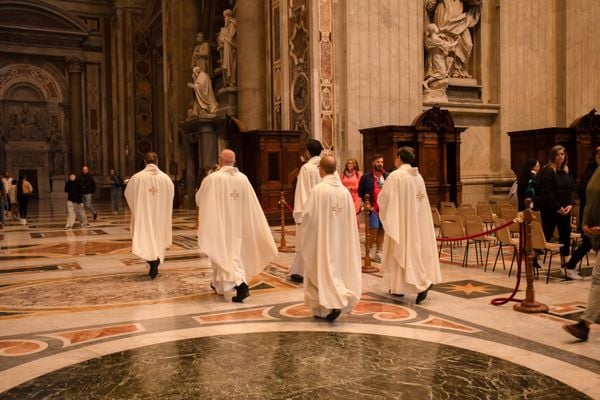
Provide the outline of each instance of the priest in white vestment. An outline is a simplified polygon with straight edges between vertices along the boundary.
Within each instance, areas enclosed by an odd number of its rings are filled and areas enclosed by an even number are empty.
[[[174,185],[170,177],[161,171],[158,167],[158,157],[156,153],[150,152],[145,155],[145,168],[131,177],[127,184],[124,195],[132,214],[130,228],[132,235],[132,253],[148,261],[150,266],[149,275],[153,280],[158,275],[158,267],[164,259],[166,249],[172,245],[172,212],[174,193]]]
[[[302,221],[302,216],[305,204],[313,187],[322,180],[319,171],[320,154],[323,150],[322,144],[317,140],[313,139],[309,139],[306,146],[306,154],[310,157],[306,163],[300,168],[295,190],[293,216],[296,225],[295,248],[295,257],[290,267],[289,271],[291,280],[298,283],[303,283],[304,267],[302,260],[303,236],[301,227]]]
[[[196,204],[198,208],[198,241],[200,249],[205,252],[211,261],[214,274],[211,287],[219,294],[236,289],[236,294],[231,300],[235,302],[242,302],[249,294],[248,281],[254,276],[259,274],[272,260],[278,252],[273,236],[255,193],[247,177],[235,167],[235,153],[227,149],[222,151],[220,158],[220,169],[207,176],[203,181],[196,195]]]
[[[314,186],[304,207],[302,218],[302,229],[304,236],[302,256],[305,267],[304,274],[304,301],[310,308],[314,316],[334,321],[343,312],[350,312],[361,296],[361,268],[362,264],[359,238],[354,203],[349,192],[343,185],[336,171],[336,161],[332,155],[324,155],[320,161],[320,173],[323,178],[321,182]]]
[[[429,201],[427,195],[424,181],[417,168],[410,165],[415,159],[414,149],[407,147],[402,147],[398,150],[395,161],[396,170],[389,175],[379,197],[379,203],[381,208],[380,217],[385,230],[382,267],[384,271],[384,275],[390,286],[390,294],[401,296],[408,292],[417,292],[416,304],[420,304],[427,296],[428,291],[433,284],[441,282],[441,274],[436,243],[436,239]]]

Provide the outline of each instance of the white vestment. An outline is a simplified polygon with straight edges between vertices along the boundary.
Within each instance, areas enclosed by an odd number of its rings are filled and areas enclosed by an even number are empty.
[[[170,177],[164,173],[154,164],[147,164],[145,169],[133,175],[128,182],[124,194],[132,214],[130,227],[132,235],[132,253],[143,259],[152,261],[158,259],[163,263],[165,255],[165,250],[172,245],[172,212],[174,193],[174,185]]]
[[[378,198],[378,202],[380,206],[380,216],[385,232],[382,263],[385,278],[389,281],[391,292],[397,294],[416,291],[421,292],[425,290],[433,283],[441,283],[441,274],[436,243],[436,237],[428,198],[424,181],[417,169],[408,164],[403,164],[389,175]]]
[[[199,222],[198,239],[199,246],[211,260],[214,270],[213,286],[219,294],[231,290],[236,286],[258,274],[271,262],[278,252],[273,236],[255,193],[247,177],[236,168],[231,166],[225,166],[204,178],[196,196]]]
[[[322,180],[318,168],[321,156],[314,156],[307,161],[300,169],[295,190],[293,217],[296,223],[295,250],[296,255],[290,267],[289,272],[291,274],[303,275],[304,269],[301,253],[303,245],[303,236],[301,226],[297,225],[302,223],[302,217],[304,206],[308,199],[312,188]]]
[[[361,297],[361,252],[354,203],[349,192],[342,184],[338,175],[326,175],[320,183],[313,187],[302,216],[302,228],[305,239],[302,255],[304,266],[304,301],[316,316],[325,317],[335,308],[349,313]]]

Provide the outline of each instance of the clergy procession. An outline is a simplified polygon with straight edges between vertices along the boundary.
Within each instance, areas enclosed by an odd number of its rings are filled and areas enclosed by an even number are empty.
[[[304,284],[304,301],[316,318],[332,322],[342,314],[351,311],[361,298],[361,247],[355,203],[350,191],[344,186],[337,171],[337,162],[332,152],[326,151],[318,140],[310,139],[306,146],[306,162],[300,169],[296,186],[293,216],[296,226],[296,254],[288,272],[290,280]],[[231,149],[225,149],[220,153],[218,169],[204,178],[194,198],[197,206],[198,246],[210,259],[214,271],[210,288],[219,296],[235,291],[231,301],[241,303],[250,296],[249,281],[265,269],[278,253],[274,238],[250,181],[236,166],[236,155]],[[441,280],[434,227],[424,182],[417,168],[410,166],[415,158],[414,148],[403,147],[398,150],[395,160],[396,170],[389,174],[382,169],[382,157],[377,156],[373,163],[373,180],[366,173],[361,180],[374,187],[363,189],[375,194],[372,199],[380,204],[374,213],[374,227],[385,233],[382,243],[377,245],[377,262],[381,263],[391,296],[416,295],[417,305],[425,300],[430,288]],[[165,258],[165,252],[172,244],[172,216],[174,189],[172,181],[158,166],[158,154],[151,152],[145,155],[145,168],[130,178],[124,194],[131,213],[132,254],[146,260],[151,280],[159,276],[159,267]]]

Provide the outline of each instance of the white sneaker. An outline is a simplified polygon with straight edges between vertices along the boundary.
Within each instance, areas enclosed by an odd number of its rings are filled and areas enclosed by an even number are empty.
[[[22,218],[20,220],[20,224],[22,225],[26,225],[27,223],[26,219]]]
[[[566,277],[572,280],[582,280],[583,278],[579,275],[577,271],[573,269],[567,269],[566,272]]]

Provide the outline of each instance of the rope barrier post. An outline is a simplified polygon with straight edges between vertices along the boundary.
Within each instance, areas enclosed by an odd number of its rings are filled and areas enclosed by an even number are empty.
[[[532,235],[531,224],[533,219],[532,212],[530,207],[532,200],[528,198],[525,201],[524,222],[526,230],[526,248],[520,251],[526,250],[526,279],[527,283],[526,294],[526,298],[522,302],[518,303],[513,306],[514,310],[526,313],[543,313],[548,312],[548,307],[544,304],[540,303],[535,300],[534,278],[533,269],[533,262]]]
[[[371,210],[370,198],[369,194],[366,194],[365,197],[364,207],[363,208],[365,212],[365,253],[364,262],[362,268],[362,273],[370,273],[379,272],[378,268],[371,265],[370,249],[371,245],[370,230],[370,226],[369,226]]]
[[[287,203],[284,196],[284,191],[281,191],[280,195],[280,199],[278,203],[280,207],[281,219],[281,234],[280,245],[278,248],[279,252],[290,253],[294,252],[294,247],[287,246],[286,242],[285,233],[285,208]]]

